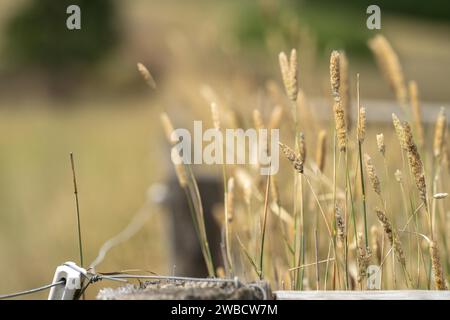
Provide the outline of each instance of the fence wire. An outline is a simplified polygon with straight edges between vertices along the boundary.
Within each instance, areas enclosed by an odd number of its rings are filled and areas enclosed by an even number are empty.
[[[10,294],[0,295],[0,300],[13,298],[16,297],[22,296],[38,292],[50,289],[51,288],[56,286],[65,284],[65,281],[63,280],[57,282],[39,287],[23,291]]]

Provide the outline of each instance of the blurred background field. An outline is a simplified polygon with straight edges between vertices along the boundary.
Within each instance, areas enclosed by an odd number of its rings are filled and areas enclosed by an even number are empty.
[[[376,33],[365,28],[365,1],[324,1],[144,1],[98,1],[98,8],[86,1],[61,1],[3,0],[0,4],[0,152],[0,274],[0,294],[26,289],[50,282],[56,266],[65,261],[78,259],[75,209],[68,152],[74,152],[79,183],[82,227],[86,262],[92,261],[103,242],[124,228],[146,199],[149,186],[165,178],[170,169],[169,157],[157,117],[164,108],[173,116],[176,124],[187,123],[191,119],[202,117],[208,107],[200,95],[201,85],[208,84],[226,97],[253,93],[248,100],[234,102],[237,107],[251,110],[258,104],[258,91],[271,79],[281,83],[277,61],[277,52],[296,47],[299,53],[300,85],[309,97],[328,95],[328,56],[332,48],[346,48],[352,74],[361,73],[363,99],[392,99],[393,95],[382,78],[366,45],[367,39]],[[450,72],[450,3],[437,1],[381,1],[382,31],[391,41],[400,56],[406,77],[418,81],[423,102],[448,105],[450,94],[448,79]],[[167,234],[164,229],[164,210],[154,205],[152,216],[140,232],[127,242],[112,250],[98,270],[105,271],[139,268],[165,274],[171,273],[167,251]],[[79,2],[82,10],[82,31],[68,31],[65,27],[66,5]],[[152,92],[142,81],[136,69],[136,62],[142,62],[150,68],[158,88]],[[203,112],[189,107],[204,103]],[[31,297],[45,298],[45,292]]]

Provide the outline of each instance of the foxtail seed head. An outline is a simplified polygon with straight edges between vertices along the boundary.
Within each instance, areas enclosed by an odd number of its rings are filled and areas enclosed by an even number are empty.
[[[366,110],[364,107],[360,107],[358,113],[358,118],[357,137],[359,142],[362,144],[365,138],[366,126]]]
[[[297,54],[295,49],[292,49],[291,52],[289,62],[287,56],[283,51],[279,55],[279,62],[283,80],[286,92],[290,100],[296,101],[298,92],[298,83],[297,76],[298,72],[297,59]]]
[[[399,238],[397,234],[393,229],[391,223],[383,210],[379,208],[375,208],[378,219],[383,227],[386,234],[393,249],[397,259],[401,264],[402,266],[406,268],[406,261],[404,252]]]
[[[386,79],[395,93],[397,100],[401,106],[405,106],[407,101],[407,92],[402,69],[397,55],[390,44],[384,36],[380,35],[376,35],[375,37],[370,40],[368,44],[374,55],[380,68]]]
[[[426,209],[428,208],[427,200],[426,187],[426,183],[424,173],[423,164],[419,153],[416,145],[414,141],[411,128],[408,122],[404,121],[402,126],[404,135],[404,142],[406,146],[407,150],[407,155],[410,168],[415,181],[416,186],[419,192],[419,195]]]
[[[335,216],[336,222],[337,236],[340,241],[344,242],[345,240],[345,223],[342,212],[341,208],[336,204],[335,209]]]
[[[335,101],[339,101],[340,99],[340,95],[339,91],[340,85],[340,53],[337,51],[332,51],[330,58],[330,76],[331,92],[333,97]]]
[[[335,101],[333,109],[334,109],[335,125],[336,132],[339,151],[341,152],[345,152],[346,151],[347,141],[347,131],[345,122],[345,118],[344,111],[339,100]]]
[[[148,69],[141,63],[137,63],[137,67],[139,72],[142,76],[143,78],[152,89],[156,89],[156,83],[154,79]]]
[[[381,192],[380,181],[376,172],[375,168],[369,155],[368,154],[364,154],[364,159],[367,173],[368,173],[369,180],[375,193],[376,193],[380,196],[381,196]]]
[[[303,162],[300,156],[301,155],[296,155],[294,151],[289,147],[283,143],[279,142],[280,147],[282,151],[285,155],[287,159],[291,162],[295,170],[300,173],[303,173]]]
[[[435,157],[437,158],[441,158],[443,150],[444,140],[446,128],[446,124],[447,120],[444,108],[442,106],[439,113],[436,121],[435,128],[433,147],[433,152]]]
[[[443,273],[440,257],[439,248],[438,250],[437,242],[433,240],[433,241],[430,242],[430,253],[432,264],[432,269],[434,277],[435,286],[437,290],[447,290],[447,287]]]
[[[299,133],[299,137],[298,144],[299,142],[299,147],[298,152],[299,150],[299,156],[301,160],[304,163],[306,161],[306,157],[307,151],[305,137],[303,132],[301,132]]]
[[[363,236],[361,232],[358,232],[357,237],[357,243],[358,255],[357,259],[358,267],[358,283],[362,282],[367,275],[367,269],[371,256],[370,248],[366,248],[365,243]]]
[[[397,137],[399,141],[401,148],[405,151],[407,151],[407,148],[405,142],[405,138],[404,129],[398,117],[393,113],[392,116],[393,123]]]

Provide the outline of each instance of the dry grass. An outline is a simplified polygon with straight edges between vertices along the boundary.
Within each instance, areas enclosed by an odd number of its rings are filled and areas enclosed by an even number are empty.
[[[159,3],[159,10],[154,10],[154,4],[141,1],[129,9],[126,23],[134,30],[155,30],[162,33],[157,36],[179,51],[169,54],[171,66],[166,81],[171,90],[155,104],[146,101],[113,101],[103,106],[102,111],[93,111],[97,105],[83,103],[87,110],[76,111],[65,117],[58,112],[41,111],[37,112],[1,112],[0,140],[2,145],[1,182],[2,222],[0,226],[0,271],[10,274],[1,284],[2,293],[39,285],[48,281],[57,265],[71,257],[77,257],[71,181],[66,159],[68,152],[73,151],[78,155],[82,218],[86,256],[93,258],[104,240],[121,230],[142,202],[149,183],[164,178],[163,168],[170,165],[169,154],[155,120],[160,111],[156,104],[165,104],[178,126],[189,126],[191,118],[211,121],[208,106],[198,89],[206,80],[213,87],[220,107],[230,107],[229,120],[223,127],[250,127],[251,111],[256,107],[265,117],[276,110],[277,120],[269,128],[281,128],[282,141],[293,147],[292,99],[283,96],[282,80],[276,72],[276,56],[265,53],[263,62],[274,67],[264,69],[272,94],[263,85],[256,89],[241,65],[230,66],[222,61],[223,56],[209,54],[197,55],[186,48],[193,38],[193,48],[222,46],[222,38],[214,29],[209,36],[196,37],[206,24],[217,21],[217,12],[207,20],[195,6]],[[354,128],[348,119],[342,84],[340,89],[346,125],[350,131],[348,139],[348,171],[343,170],[345,158],[333,152],[334,124],[318,121],[306,113],[315,114],[314,103],[303,104],[309,109],[300,114],[299,129],[304,132],[308,151],[318,148],[316,160],[310,156],[303,165],[313,188],[303,187],[304,222],[299,228],[300,248],[294,265],[290,245],[294,236],[293,199],[300,199],[298,189],[293,193],[292,176],[293,170],[288,162],[281,160],[282,169],[269,185],[274,191],[269,201],[276,201],[268,218],[268,240],[265,277],[276,287],[293,288],[293,271],[286,271],[293,266],[301,270],[301,289],[314,288],[316,274],[314,240],[314,227],[318,229],[318,257],[328,262],[320,264],[319,270],[322,288],[334,289],[345,288],[343,259],[346,250],[337,243],[337,263],[324,224],[320,217],[320,206],[331,223],[335,218],[335,202],[341,207],[348,247],[348,276],[351,289],[356,265],[356,233],[363,230],[361,208],[361,190],[356,162]],[[428,273],[433,254],[428,250],[429,243],[416,236],[415,232],[429,235],[428,222],[406,162],[402,165],[402,154],[392,127],[369,122],[366,131],[365,152],[373,156],[373,163],[380,173],[385,165],[388,176],[380,178],[382,185],[388,207],[387,213],[402,240],[414,288],[435,288],[433,279]],[[405,74],[414,76],[426,100],[448,98],[448,93],[442,88],[448,73],[443,66],[448,66],[448,46],[445,41],[448,31],[439,29],[430,37],[422,24],[389,22],[399,42],[393,43],[414,66],[405,65]],[[110,254],[101,269],[108,271],[132,267],[146,268],[163,274],[172,273],[172,266],[166,266],[167,249],[162,243],[165,236],[159,219],[152,221],[134,238]],[[236,179],[232,235],[239,232],[248,248],[259,231],[252,227],[261,216],[264,184],[258,183],[259,176],[251,167],[231,168],[227,168],[228,176]],[[439,247],[443,279],[449,274],[448,237],[449,197],[436,201],[437,230],[435,240]],[[390,97],[373,68],[366,65],[353,65],[350,58],[350,76],[357,70],[365,77],[362,85],[370,97]],[[395,288],[391,260],[387,258],[387,238],[383,249],[383,231],[378,228],[378,236],[371,232],[370,239],[373,255],[378,247],[380,258],[377,263],[384,261],[383,289]],[[425,178],[431,187],[434,178],[432,137],[433,129],[422,123],[424,134],[423,150],[418,135],[414,133],[424,165]],[[315,71],[315,79],[299,70],[299,89],[309,96],[322,91],[321,82],[327,75]],[[448,146],[445,145],[434,193],[449,191]],[[149,42],[136,36],[134,57],[125,60],[129,70],[130,61],[154,54],[155,42]],[[240,267],[235,272],[245,280],[254,277],[239,245],[234,245],[234,258]],[[377,196],[370,189],[367,198],[369,211],[368,223],[371,228],[380,226],[372,208],[380,204]],[[194,35],[190,38],[175,28],[153,28],[155,22],[191,31]],[[375,135],[383,132],[383,158],[377,151]],[[219,61],[221,68],[205,67],[205,59]],[[407,118],[416,128],[416,121],[394,109],[402,120]],[[407,285],[399,277],[396,288],[403,288]],[[30,273],[28,267],[31,259],[36,272]],[[301,68],[304,55],[303,51],[298,51]],[[164,90],[164,84],[158,81],[158,90]],[[254,99],[258,89],[263,99]],[[355,93],[350,91],[351,101],[355,101]],[[344,69],[341,58],[341,79]],[[334,156],[337,169],[333,170]],[[322,65],[329,63],[323,58]]]
[[[247,166],[226,166],[223,176],[234,177],[242,196],[225,195],[225,212],[232,210],[233,228],[229,228],[227,219],[222,223],[228,238],[237,238],[239,246],[231,246],[233,253],[228,252],[225,260],[234,266],[233,273],[247,279],[262,277],[272,282],[274,287],[291,288],[301,290],[313,287],[328,289],[366,289],[366,269],[371,263],[382,266],[382,289],[414,288],[419,289],[441,289],[445,287],[447,270],[450,260],[448,254],[441,257],[437,248],[438,242],[447,249],[446,234],[440,232],[446,228],[432,228],[432,225],[447,225],[448,199],[433,197],[433,208],[430,212],[428,183],[433,179],[435,190],[443,190],[447,185],[448,171],[424,165],[424,161],[436,160],[439,165],[446,146],[446,120],[443,110],[439,115],[435,126],[434,145],[425,141],[420,151],[415,142],[415,136],[408,121],[401,122],[402,117],[415,122],[418,136],[426,137],[430,129],[421,121],[416,83],[412,83],[409,89],[411,106],[407,105],[407,92],[404,85],[404,78],[398,58],[385,38],[378,36],[369,42],[397,97],[400,116],[393,114],[393,126],[376,127],[366,119],[366,108],[360,106],[359,85],[359,75],[357,81],[358,89],[353,99],[348,91],[348,63],[343,52],[332,51],[330,61],[330,81],[333,104],[329,115],[334,118],[334,125],[314,120],[298,80],[297,51],[292,49],[290,59],[282,52],[279,56],[282,83],[286,92],[285,98],[281,96],[279,87],[272,80],[265,94],[269,107],[269,128],[281,128],[280,150],[290,164],[286,170],[283,160],[279,178],[263,179],[254,168]],[[264,115],[260,108],[255,108],[250,115],[231,108],[232,112],[239,114],[240,121],[258,129],[265,128]],[[349,100],[356,100],[357,128],[346,122],[352,109],[349,105]],[[305,153],[312,145],[316,151],[314,159],[308,158]],[[431,250],[423,250],[424,240],[429,244]],[[215,113],[213,108],[213,124],[218,129]],[[328,145],[326,137],[332,137],[333,145]],[[326,157],[333,166],[325,167]],[[234,188],[234,183],[229,180],[228,189]],[[395,134],[401,145],[393,143]],[[230,109],[230,104],[224,104],[222,109]],[[377,170],[385,173],[383,178],[378,175]],[[276,182],[280,178],[284,181],[281,186]],[[270,245],[264,247],[264,240],[268,240]],[[368,182],[372,190],[364,188]],[[282,113],[282,108],[292,112]],[[377,226],[377,220],[381,225],[381,230]],[[230,247],[228,239],[225,247]],[[359,284],[354,286],[355,278]]]

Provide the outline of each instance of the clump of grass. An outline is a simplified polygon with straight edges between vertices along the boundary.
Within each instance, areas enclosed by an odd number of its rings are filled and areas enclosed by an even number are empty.
[[[298,84],[297,51],[292,50],[289,57],[283,52],[278,55],[285,95],[280,87],[270,80],[264,94],[269,96],[247,113],[244,109],[235,114],[235,125],[249,124],[257,129],[280,129],[282,141],[277,145],[290,164],[285,171],[283,163],[278,173],[263,179],[253,176],[256,168],[239,165],[233,168],[231,178],[223,165],[225,219],[223,219],[225,268],[220,272],[222,276],[238,275],[246,278],[249,274],[275,282],[284,288],[299,290],[311,288],[336,290],[365,289],[364,281],[367,277],[367,268],[372,261],[380,266],[383,289],[413,287],[418,289],[431,288],[431,271],[436,289],[445,289],[448,264],[446,230],[448,226],[446,191],[448,174],[443,168],[449,147],[444,110],[439,113],[434,130],[434,140],[431,146],[426,142],[416,83],[410,81],[407,88],[397,55],[384,37],[378,36],[371,40],[370,45],[390,85],[395,91],[397,102],[404,108],[409,93],[411,111],[405,108],[407,120],[412,110],[411,122],[402,122],[396,114],[392,114],[394,129],[401,148],[386,148],[391,132],[374,128],[365,116],[370,116],[369,110],[361,106],[359,73],[356,80],[356,117],[355,131],[351,126],[348,61],[343,51],[332,51],[329,62],[329,75],[334,119],[329,123],[319,123],[312,115],[305,91]],[[181,184],[188,194],[204,252],[206,248],[198,210],[198,197],[192,189],[192,174],[188,165],[175,166]],[[212,124],[216,130],[224,130],[228,123],[220,123],[227,115],[222,113],[235,103],[233,96],[221,100],[218,94],[208,95],[220,102],[221,114],[216,104],[211,105]],[[169,142],[173,145],[179,141],[167,116],[163,114],[162,119]],[[385,177],[379,177],[375,166],[378,160],[384,161]],[[325,170],[325,163],[330,154],[333,158],[333,170]],[[374,209],[375,215],[368,216],[366,208],[375,203],[380,205]],[[312,162],[306,157],[312,146],[316,150]],[[285,106],[292,108],[292,117],[283,116]],[[395,275],[399,265],[405,275],[404,279]],[[432,198],[428,197],[427,182],[432,183]],[[420,235],[429,241],[429,249],[423,246]],[[399,196],[391,196],[393,188],[398,188]],[[238,245],[231,246],[230,238],[237,239]],[[332,141],[331,151],[326,141],[331,135]],[[441,257],[437,246],[441,246],[445,256]],[[293,134],[285,135],[284,130],[293,129]],[[379,155],[368,156],[374,150],[378,150]],[[305,136],[314,137],[311,142],[306,140]],[[422,232],[428,227],[427,238]],[[367,185],[374,191],[367,192]],[[264,142],[268,150],[269,140]],[[254,271],[248,272],[249,265]],[[410,124],[414,125],[414,134]]]

